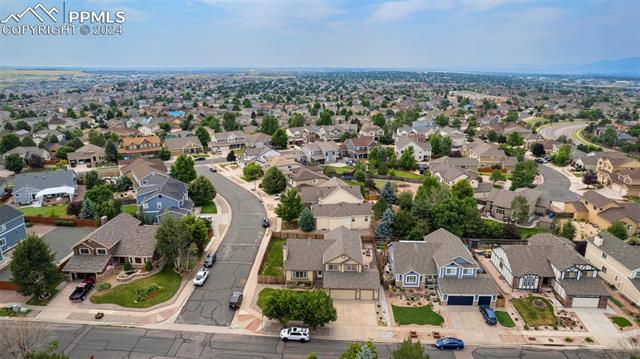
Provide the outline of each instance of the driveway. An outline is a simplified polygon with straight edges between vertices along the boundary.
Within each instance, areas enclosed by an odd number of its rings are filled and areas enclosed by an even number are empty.
[[[232,217],[230,225],[217,251],[217,262],[213,267],[208,280],[202,287],[196,288],[190,296],[177,319],[177,323],[208,325],[229,326],[235,313],[227,307],[232,291],[242,291],[256,256],[264,231],[261,225],[262,218],[266,216],[263,206],[255,196],[221,175],[208,171],[206,167],[197,167],[198,175],[203,175],[211,180],[219,194],[226,199],[232,209]]]
[[[539,164],[538,167],[540,173],[544,179],[543,183],[537,186],[537,188],[545,193],[547,198],[555,202],[571,202],[579,200],[579,195],[570,190],[571,184],[568,178],[564,175],[551,167]]]
[[[451,321],[452,326],[463,340],[474,342],[482,342],[488,345],[498,345],[502,344],[499,334],[505,331],[499,324],[492,326],[485,323],[484,319],[479,310],[479,306],[447,306],[442,310],[446,310]]]

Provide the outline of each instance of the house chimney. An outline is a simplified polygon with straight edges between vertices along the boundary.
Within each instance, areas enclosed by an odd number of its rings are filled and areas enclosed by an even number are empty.
[[[594,238],[594,244],[599,247],[602,246],[603,242],[603,237],[599,236],[601,235],[596,235]]]
[[[283,245],[283,261],[286,261],[287,259],[288,249],[287,251],[287,246],[286,241]]]

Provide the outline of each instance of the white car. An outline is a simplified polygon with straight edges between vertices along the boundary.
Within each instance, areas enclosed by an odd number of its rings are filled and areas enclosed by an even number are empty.
[[[302,343],[307,342],[310,340],[309,332],[309,328],[295,327],[287,328],[280,331],[280,338],[285,342],[290,340],[294,341],[298,341]]]
[[[193,281],[194,285],[197,286],[201,286],[204,284],[208,277],[209,273],[209,269],[202,267],[197,273]]]

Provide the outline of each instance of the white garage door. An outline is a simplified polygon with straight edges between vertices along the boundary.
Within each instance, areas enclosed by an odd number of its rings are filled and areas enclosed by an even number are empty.
[[[356,291],[354,290],[343,290],[333,289],[331,290],[330,291],[330,296],[334,299],[351,299],[351,300],[355,299],[356,295]]]
[[[374,300],[374,290],[361,290],[360,293],[361,298],[359,299],[366,300]]]
[[[599,303],[599,298],[584,298],[574,297],[572,303],[572,307],[582,307],[597,308]]]

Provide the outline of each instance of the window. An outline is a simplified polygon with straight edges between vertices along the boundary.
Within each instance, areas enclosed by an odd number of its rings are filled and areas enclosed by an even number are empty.
[[[496,207],[496,213],[500,214],[504,214],[504,209],[502,208]]]
[[[355,217],[352,217],[351,221],[354,222],[355,222]]]
[[[157,209],[162,209],[162,203],[161,202],[157,202]]]
[[[577,278],[578,271],[566,271],[564,275],[565,280],[566,279],[571,278]]]
[[[607,268],[604,266],[602,266],[602,271],[603,273],[607,273]]]
[[[529,287],[533,287],[535,286],[536,278],[532,276],[526,276],[522,278],[522,287],[526,288]]]
[[[602,254],[602,258],[605,259],[607,258],[607,254],[603,252]]]
[[[327,267],[327,271],[339,271],[340,269],[340,265],[336,264],[328,264]]]
[[[5,238],[0,238],[0,246],[2,246],[6,245],[6,241]]]
[[[445,270],[445,274],[448,275],[453,275],[457,274],[457,268],[453,267],[446,267]]]
[[[414,274],[404,275],[404,282],[407,283],[413,284],[418,283],[418,276]]]
[[[306,279],[307,277],[307,272],[305,271],[293,271],[292,273],[292,277],[296,279]]]
[[[469,268],[463,270],[463,275],[472,275],[473,273],[473,269]]]
[[[148,209],[148,203],[143,203],[142,207],[144,208],[142,209],[146,209],[144,210]]]
[[[2,232],[6,231],[6,225],[2,224],[4,225],[0,226],[0,232]]]
[[[502,268],[504,267],[502,260],[499,264],[499,267]]]
[[[345,271],[356,271],[358,270],[358,266],[355,264],[346,264],[345,267]]]
[[[142,258],[140,257],[135,257],[134,259],[134,263],[137,264],[142,264],[143,262]]]
[[[90,250],[87,248],[79,248],[79,254],[82,255],[88,255],[90,254]]]
[[[96,250],[96,254],[99,255],[107,255],[107,250],[103,248],[97,248]]]

